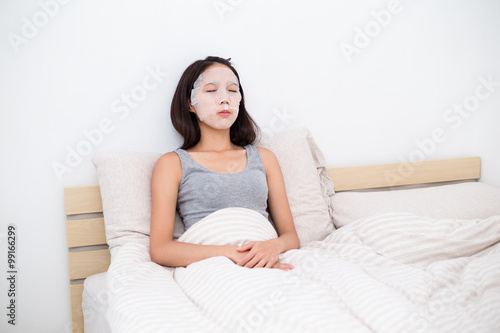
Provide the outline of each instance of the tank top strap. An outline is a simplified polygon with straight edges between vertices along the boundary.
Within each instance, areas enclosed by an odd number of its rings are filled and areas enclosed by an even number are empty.
[[[187,171],[188,170],[194,168],[202,168],[199,164],[194,161],[186,150],[179,148],[178,147],[175,151],[178,155],[181,161],[182,168]]]
[[[249,144],[245,146],[245,147],[247,151],[247,169],[252,168],[260,169],[264,169],[263,163],[260,157],[260,155],[256,147],[255,147]]]

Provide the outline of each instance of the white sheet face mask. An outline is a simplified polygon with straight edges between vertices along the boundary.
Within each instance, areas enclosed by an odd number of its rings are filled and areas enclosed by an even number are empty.
[[[233,72],[227,66],[211,67],[204,71],[197,79],[191,92],[191,104],[194,106],[198,119],[211,127],[218,129],[227,129],[231,127],[238,115],[241,98],[241,94],[239,90],[239,83],[237,78]]]

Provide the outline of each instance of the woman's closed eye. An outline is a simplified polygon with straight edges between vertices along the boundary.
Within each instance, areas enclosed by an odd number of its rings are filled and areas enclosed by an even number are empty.
[[[218,85],[214,83],[208,83],[205,87],[205,92],[216,92],[218,89]]]
[[[237,93],[239,89],[238,89],[239,87],[235,84],[233,83],[227,86],[229,87],[227,88],[229,92]]]
[[[229,92],[234,93],[238,93],[238,90],[236,89],[228,89]],[[209,89],[207,90],[205,91],[207,92],[217,92],[217,89]]]

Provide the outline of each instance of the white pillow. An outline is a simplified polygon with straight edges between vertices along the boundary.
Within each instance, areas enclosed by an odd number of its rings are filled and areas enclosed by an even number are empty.
[[[103,210],[107,243],[112,254],[115,247],[131,242],[149,246],[151,207],[151,180],[153,169],[157,160],[162,155],[157,153],[122,153],[116,152],[104,153],[100,152],[95,154],[92,159],[97,171],[103,206]],[[174,238],[178,238],[184,231],[184,225],[176,212]]]
[[[298,235],[302,245],[312,241],[322,240],[335,229],[330,214],[330,197],[334,194],[333,184],[328,176],[325,159],[322,153],[307,129],[302,128],[285,133],[277,135],[269,139],[261,141],[259,145],[272,151],[276,156],[283,174],[287,196]]]
[[[331,203],[333,207],[333,217],[335,226],[339,228],[361,218],[393,212],[408,212],[418,215],[433,218],[470,219],[481,219],[500,214],[500,189],[480,182],[466,182],[455,184],[412,189],[366,192],[349,191],[336,193],[332,196]]]

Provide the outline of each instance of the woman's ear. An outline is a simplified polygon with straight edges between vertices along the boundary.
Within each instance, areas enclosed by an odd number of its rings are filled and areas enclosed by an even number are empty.
[[[193,105],[192,105],[190,100],[188,100],[189,107],[189,111],[196,114],[196,111]]]

